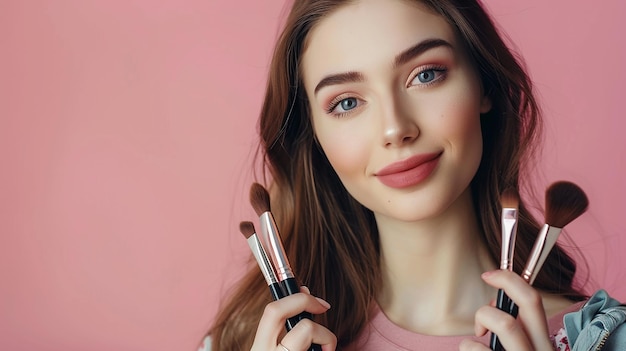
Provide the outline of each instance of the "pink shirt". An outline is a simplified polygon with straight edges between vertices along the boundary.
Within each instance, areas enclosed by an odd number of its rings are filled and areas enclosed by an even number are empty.
[[[361,334],[353,344],[344,351],[416,351],[427,350],[450,351],[458,351],[460,342],[468,338],[479,341],[488,346],[490,336],[489,332],[484,337],[466,336],[436,336],[419,334],[401,328],[390,321],[376,304],[372,312],[372,320],[364,329]],[[563,316],[567,313],[579,310],[585,301],[573,305],[548,319],[549,336],[553,340],[556,351],[569,351],[566,334],[563,328]],[[211,339],[207,336],[197,351],[211,351]]]
[[[419,334],[403,329],[391,322],[378,306],[375,306],[372,315],[372,320],[364,329],[358,339],[346,350],[353,351],[420,351],[418,350],[458,351],[460,342],[465,339],[469,338],[481,342],[486,345],[489,345],[490,332],[483,337],[467,336],[436,336]],[[566,340],[563,340],[563,316],[567,313],[580,309],[584,302],[580,302],[572,305],[565,310],[551,317],[548,321],[549,335],[554,341],[556,350],[570,350],[567,346]]]

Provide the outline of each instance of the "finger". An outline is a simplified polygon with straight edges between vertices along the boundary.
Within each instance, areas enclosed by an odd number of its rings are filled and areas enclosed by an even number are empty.
[[[476,312],[475,319],[475,328],[478,336],[484,335],[488,329],[497,335],[504,349],[511,351],[525,351],[537,349],[532,347],[531,343],[521,323],[510,315],[494,307],[488,306],[483,306]]]
[[[489,351],[490,349],[486,346],[479,342],[469,339],[463,339],[459,345],[459,350],[462,351]]]
[[[336,336],[329,330],[323,326],[305,318],[299,322],[291,331],[286,334],[280,343],[291,351],[308,350],[310,346],[314,343],[322,346],[322,350],[327,351],[335,350],[337,342]]]
[[[475,323],[474,326],[475,335],[479,337],[484,336],[489,330],[484,325],[477,323]],[[492,299],[489,304],[488,306],[495,308],[497,308],[496,305],[496,300],[494,299]]]
[[[501,270],[484,273],[483,278],[487,284],[503,289],[519,308],[519,318],[522,322],[523,327],[527,332],[528,336],[536,349],[550,349],[551,345],[548,336],[548,328],[547,321],[541,295],[525,281],[519,276],[513,272]]]
[[[272,349],[276,346],[278,338],[285,327],[285,323],[288,318],[295,316],[304,311],[316,314],[326,312],[330,306],[327,302],[321,299],[305,293],[298,293],[272,302],[267,305],[261,318],[255,339],[254,344],[265,346],[259,349],[268,350]]]

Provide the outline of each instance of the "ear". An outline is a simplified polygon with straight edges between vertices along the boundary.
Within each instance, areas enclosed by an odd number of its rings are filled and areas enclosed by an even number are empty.
[[[486,113],[490,111],[492,107],[492,103],[491,99],[488,94],[484,94],[482,98],[481,97],[480,108],[480,113],[482,114]]]

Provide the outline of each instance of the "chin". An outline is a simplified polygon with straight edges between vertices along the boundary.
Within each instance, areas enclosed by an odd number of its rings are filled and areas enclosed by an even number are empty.
[[[370,202],[376,206],[369,207],[365,205],[377,215],[383,216],[397,221],[406,222],[418,222],[428,220],[433,220],[445,215],[450,212],[464,211],[468,210],[468,206],[472,207],[471,192],[468,185],[460,184],[455,185],[447,183],[445,186],[436,186],[442,184],[432,184],[427,188],[422,189],[415,192],[402,194],[393,194],[385,198],[374,199]]]
[[[415,222],[419,222],[436,218],[444,214],[449,206],[443,203],[434,204],[431,202],[427,202],[416,205],[409,205],[395,204],[395,206],[390,206],[378,213],[384,216],[399,221],[408,223]]]

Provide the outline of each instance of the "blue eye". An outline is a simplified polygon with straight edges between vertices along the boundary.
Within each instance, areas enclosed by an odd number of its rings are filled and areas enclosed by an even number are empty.
[[[447,69],[444,67],[431,67],[433,68],[428,68],[421,71],[414,76],[409,85],[410,86],[428,86],[439,82],[446,78]]]
[[[327,113],[336,117],[342,117],[349,114],[362,105],[365,102],[357,97],[352,97],[341,95],[330,102],[326,111]]]
[[[348,111],[355,108],[357,106],[358,102],[356,98],[351,97],[349,98],[348,98],[341,100],[337,106],[341,108],[342,110],[347,111]]]
[[[426,83],[430,82],[434,80],[436,76],[435,71],[434,69],[430,69],[419,73],[417,76],[418,80],[422,83]]]

